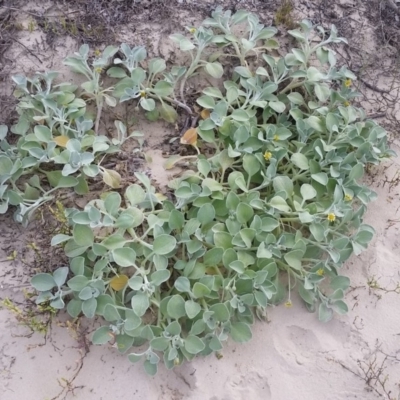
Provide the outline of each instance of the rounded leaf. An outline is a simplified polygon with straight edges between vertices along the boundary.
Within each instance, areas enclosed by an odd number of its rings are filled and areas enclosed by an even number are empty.
[[[189,335],[185,340],[185,349],[188,353],[193,354],[197,354],[203,350],[204,350],[205,346],[204,342],[199,338],[198,337],[193,335]]]
[[[165,255],[171,252],[175,249],[177,243],[175,238],[172,236],[165,234],[161,234],[163,235],[158,236],[154,239],[153,246],[153,250],[155,254],[161,255]]]
[[[230,334],[232,338],[235,342],[242,343],[249,341],[252,337],[252,333],[249,325],[243,322],[236,322],[231,325]]]
[[[112,254],[115,263],[118,265],[122,267],[129,267],[133,265],[135,261],[136,257],[136,254],[134,250],[130,248],[126,247],[123,247],[112,250],[111,254]]]
[[[40,273],[36,275],[31,279],[31,284],[36,290],[41,291],[46,291],[50,290],[57,285],[52,275],[47,273]]]

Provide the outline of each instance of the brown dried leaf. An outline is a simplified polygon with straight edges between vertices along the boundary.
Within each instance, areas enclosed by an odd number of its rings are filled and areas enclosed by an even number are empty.
[[[63,135],[52,138],[54,141],[58,146],[63,147],[65,148],[67,143],[70,139],[68,136]]]
[[[123,289],[126,285],[129,279],[128,276],[124,275],[120,275],[118,276],[114,276],[110,282],[110,287],[116,291],[119,291]]]
[[[180,143],[183,144],[196,145],[197,141],[197,129],[195,128],[191,128],[187,130],[180,140]]]
[[[211,114],[210,110],[206,109],[203,109],[200,114],[202,119],[204,120],[209,118],[210,116],[210,112]]]

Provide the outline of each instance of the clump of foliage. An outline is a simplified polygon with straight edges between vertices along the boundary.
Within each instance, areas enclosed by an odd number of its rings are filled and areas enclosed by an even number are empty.
[[[53,274],[41,273],[32,278],[32,285],[40,292],[37,301],[58,309],[66,308],[71,316],[103,317],[106,323],[93,334],[94,344],[114,343],[133,363],[143,359],[146,372],[155,375],[161,356],[168,369],[194,357],[222,351],[224,341],[230,337],[237,342],[246,342],[252,338],[251,327],[255,317],[264,318],[268,305],[284,302],[291,306],[290,293],[297,289],[309,311],[317,310],[321,322],[330,320],[334,312],[347,313],[347,306],[343,299],[350,281],[340,274],[340,267],[353,254],[360,254],[373,237],[374,229],[362,221],[368,203],[376,197],[375,193],[360,183],[366,164],[377,164],[394,154],[387,146],[387,132],[350,103],[357,94],[351,88],[352,73],[343,67],[337,70],[335,52],[327,45],[344,41],[332,26],[330,33],[318,26],[319,41],[315,44],[315,29],[306,20],[289,33],[299,45],[284,57],[270,56],[268,50],[276,47],[275,28],[262,26],[255,15],[242,11],[232,14],[218,9],[198,28],[187,28],[191,36],[171,35],[182,51],[189,52],[192,61],[189,67],[175,66],[167,70],[165,62],[159,59],[147,60],[145,48],[122,45],[118,54],[116,48],[109,48],[93,63],[94,71],[87,64],[88,50],[85,46],[65,62],[90,80],[83,85],[87,98],[94,101],[97,110],[133,99],[151,121],[159,117],[172,122],[177,118],[176,107],[193,114],[185,99],[185,82],[202,68],[215,79],[225,77],[220,87],[207,87],[196,101],[203,109],[201,122],[185,134],[182,141],[197,148],[199,155],[168,160],[167,167],[185,159],[192,167],[168,184],[174,195],[172,201],[158,191],[144,173],[136,172],[137,182],[122,192],[112,191],[88,203],[83,210],[72,208],[64,210],[72,233],[54,236],[52,245],[63,245],[71,265],[58,268]],[[75,97],[73,88],[46,99],[50,92],[48,84],[28,107],[20,104],[21,118],[14,131],[22,135],[22,143],[9,157],[25,152],[33,166],[50,159],[64,165],[60,181],[75,173],[93,177],[102,170],[84,150],[95,147],[98,122],[85,123],[83,109],[86,103]],[[114,54],[114,66],[107,69],[108,76],[119,79],[112,88],[102,89],[100,75]],[[9,161],[1,163],[1,175],[8,179],[17,170]],[[228,55],[239,60],[231,73],[223,69]],[[66,149],[57,154],[57,137],[66,137]],[[234,28],[241,23],[246,27],[245,36],[236,37]],[[106,152],[114,146],[103,138],[101,151]],[[23,89],[28,83],[19,77],[18,86]],[[30,134],[32,120],[39,122]]]

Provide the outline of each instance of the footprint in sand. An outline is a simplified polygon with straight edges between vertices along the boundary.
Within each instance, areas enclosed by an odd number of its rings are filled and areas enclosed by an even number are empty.
[[[226,394],[221,400],[271,400],[271,392],[267,376],[255,370],[254,370],[241,374],[236,374],[229,378],[225,384]]]

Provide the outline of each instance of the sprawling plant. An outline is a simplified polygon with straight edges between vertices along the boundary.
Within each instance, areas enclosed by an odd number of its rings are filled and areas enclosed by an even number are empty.
[[[198,154],[184,157],[174,156],[165,164],[167,168],[178,162],[186,162],[188,167],[180,177],[169,182],[173,197],[159,193],[145,174],[136,172],[137,182],[122,192],[113,191],[89,202],[83,210],[72,208],[65,210],[71,232],[53,237],[52,245],[63,245],[71,264],[50,273],[37,274],[31,284],[40,292],[37,303],[47,302],[57,310],[66,307],[71,316],[103,317],[106,323],[93,334],[94,344],[112,343],[133,362],[143,360],[148,374],[155,374],[161,356],[168,369],[199,356],[220,351],[228,337],[240,343],[251,339],[251,325],[255,317],[264,318],[268,305],[282,302],[291,306],[291,291],[297,290],[309,310],[317,310],[320,321],[329,321],[335,311],[342,315],[348,311],[343,295],[351,282],[340,274],[340,267],[353,254],[359,255],[373,237],[374,229],[362,221],[368,203],[377,195],[360,182],[367,164],[376,164],[395,154],[387,147],[387,133],[350,102],[358,95],[351,88],[352,73],[343,67],[337,70],[335,52],[326,45],[342,42],[333,26],[328,33],[319,26],[317,35],[309,22],[303,21],[296,30],[288,31],[299,45],[284,57],[268,55],[268,50],[277,46],[274,28],[265,28],[254,15],[241,11],[234,14],[217,9],[198,29],[188,27],[191,37],[173,35],[181,50],[190,52],[192,62],[189,67],[175,66],[168,70],[163,60],[155,59],[147,61],[145,48],[122,45],[120,53],[110,47],[105,58],[117,55],[106,74],[120,80],[109,90],[101,89],[101,80],[86,69],[88,52],[84,49],[66,62],[91,79],[84,87],[101,109],[103,100],[110,106],[115,105],[114,98],[124,101],[132,100],[147,112],[150,120],[160,116],[168,121],[175,121],[178,107],[193,116],[194,112],[186,102],[186,81],[202,68],[214,78],[223,78],[226,57],[238,60],[229,76],[220,87],[206,87],[196,101],[203,109],[200,123],[186,132],[181,141],[196,148]],[[56,162],[63,165],[63,178],[79,170],[87,175],[93,163],[82,164],[82,157],[72,166],[67,166],[72,152],[80,153],[85,132],[92,128],[92,124],[86,124],[77,102],[71,95],[69,100],[59,105],[66,112],[79,113],[73,125],[60,121],[57,130],[62,135],[71,135],[65,150],[56,156]],[[39,124],[24,142],[40,143],[40,156],[44,157],[55,148],[52,131]],[[38,111],[23,112],[17,130],[24,126],[24,120],[46,114],[39,100]],[[1,177],[6,168],[10,177],[16,168],[1,161]],[[245,26],[245,37],[236,36],[234,27],[240,24]],[[38,157],[28,151],[36,146],[25,145],[26,157]],[[98,136],[88,135],[94,142]]]

